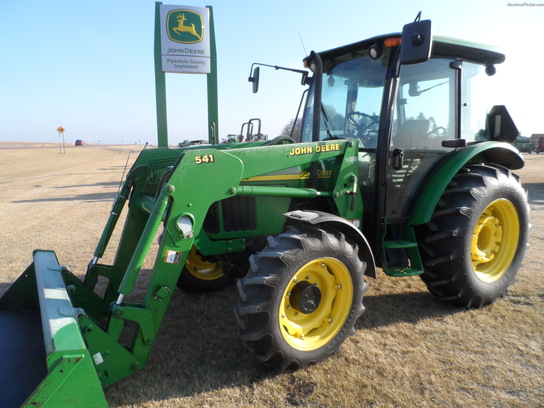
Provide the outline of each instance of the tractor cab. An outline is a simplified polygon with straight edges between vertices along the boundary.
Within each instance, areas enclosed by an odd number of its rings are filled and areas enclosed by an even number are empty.
[[[505,108],[492,110],[490,75],[495,74],[495,65],[504,61],[505,55],[480,45],[443,37],[432,37],[432,42],[420,46],[426,48],[420,53],[412,39],[416,25],[400,33],[380,36],[320,53],[322,73],[315,72],[305,108],[300,142],[308,142],[318,140],[355,139],[359,140],[359,184],[362,192],[364,219],[363,229],[366,236],[378,238],[385,223],[388,227],[387,234],[402,238],[403,232],[397,231],[395,225],[404,225],[411,219],[427,181],[456,152],[468,146],[489,140],[510,141],[517,135],[517,130]],[[414,58],[401,50],[406,42],[420,54]],[[320,104],[318,131],[314,133],[313,125],[316,103]],[[519,158],[507,153],[499,160],[518,162]],[[314,60],[309,56],[305,64],[315,70]],[[502,123],[502,129],[491,129],[495,123]],[[429,39],[431,26],[422,36]],[[490,111],[499,113],[491,118]],[[317,87],[320,99],[316,101]]]

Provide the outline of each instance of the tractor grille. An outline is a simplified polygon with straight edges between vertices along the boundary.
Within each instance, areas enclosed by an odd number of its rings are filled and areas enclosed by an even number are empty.
[[[204,223],[204,229],[209,233],[220,233],[220,222],[219,217],[222,212],[223,220],[223,232],[251,231],[256,229],[256,206],[254,197],[242,197],[236,196],[224,200],[211,206]],[[221,206],[221,212],[219,211],[219,206]]]
[[[236,196],[222,201],[224,226],[224,230],[227,232],[242,231],[255,230],[256,226],[255,197],[240,197]]]

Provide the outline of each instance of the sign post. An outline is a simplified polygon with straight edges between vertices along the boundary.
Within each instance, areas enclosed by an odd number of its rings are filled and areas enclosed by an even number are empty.
[[[215,144],[219,142],[218,123],[218,91],[217,68],[217,59],[216,52],[215,33],[213,15],[213,10],[210,5],[209,8],[210,54],[210,72],[207,76],[208,106],[208,121],[209,125],[208,130],[208,139],[211,144]]]
[[[65,129],[61,126],[60,125],[57,129],[57,131],[59,134],[59,144],[60,154],[65,153],[64,140],[64,133]],[[62,143],[61,141],[62,138]],[[64,149],[64,153],[63,151]]]
[[[160,8],[162,3],[157,2],[155,9],[155,33],[154,44],[155,74],[156,96],[157,125],[158,139],[158,147],[168,147],[167,113],[166,98],[166,85],[165,74],[162,68],[161,45],[161,31]]]
[[[167,5],[157,2],[155,10],[155,72],[157,115],[158,143],[159,147],[168,147],[166,95],[165,73],[176,73],[207,74],[208,98],[208,115],[209,141],[212,142],[217,131],[218,123],[217,66],[216,62],[215,35],[213,25],[213,14],[211,6],[205,8],[199,7]]]

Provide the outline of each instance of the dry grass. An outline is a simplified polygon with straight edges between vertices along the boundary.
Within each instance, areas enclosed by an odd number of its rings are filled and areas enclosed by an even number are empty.
[[[526,168],[518,172],[530,193],[533,227],[525,263],[508,295],[491,306],[480,310],[455,308],[436,301],[417,277],[398,279],[381,276],[371,282],[371,289],[365,298],[367,310],[357,325],[357,331],[343,346],[343,353],[307,370],[281,374],[270,370],[257,363],[239,341],[232,309],[237,300],[235,288],[231,287],[212,294],[192,295],[176,292],[146,369],[110,387],[106,394],[112,407],[312,407],[467,407],[527,407],[544,406],[544,262],[541,254],[544,249],[544,175],[544,155],[526,156]],[[61,263],[77,273],[84,271],[104,225],[127,159],[128,149],[109,147],[68,148],[62,156],[56,147],[3,150],[0,142],[0,217],[2,260],[0,267],[0,294],[31,262],[32,249],[55,249]]]

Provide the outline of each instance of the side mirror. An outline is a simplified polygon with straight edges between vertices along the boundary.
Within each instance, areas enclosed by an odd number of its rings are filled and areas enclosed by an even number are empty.
[[[257,66],[253,71],[253,75],[248,78],[248,82],[252,82],[252,89],[253,93],[257,93],[258,91],[259,85],[260,67]]]
[[[511,143],[514,141],[519,134],[518,130],[506,108],[504,105],[495,105],[490,111],[487,116],[487,132],[489,140],[500,141]]]
[[[431,24],[431,20],[421,20],[421,12],[420,12],[413,23],[406,24],[403,28],[402,35],[402,39],[400,53],[400,63],[406,65],[419,63],[427,61],[430,57],[432,43]]]

